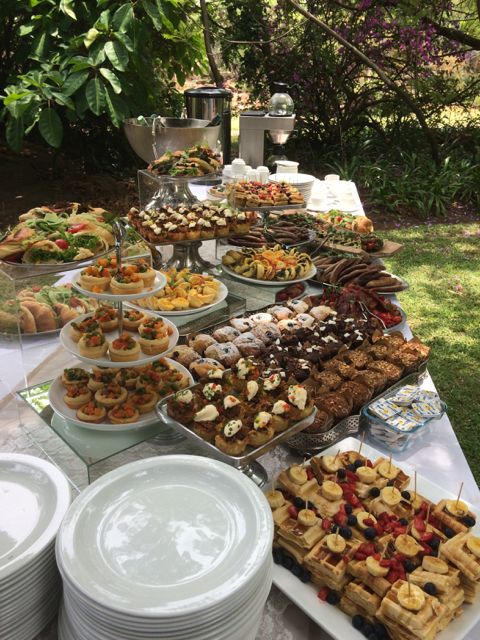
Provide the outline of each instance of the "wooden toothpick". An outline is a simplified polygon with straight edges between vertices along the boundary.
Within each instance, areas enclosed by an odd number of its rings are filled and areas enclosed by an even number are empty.
[[[338,449],[334,459],[334,464],[335,464],[340,453],[340,449]]]
[[[392,454],[390,454],[389,459],[389,464],[388,471],[390,474],[392,463]]]
[[[426,518],[426,523],[428,526],[429,521],[431,506],[431,504],[428,504]]]
[[[411,591],[410,578],[410,574],[407,574],[407,580],[408,586],[409,598],[411,595]]]
[[[460,498],[461,494],[463,490],[464,483],[462,482],[460,486],[459,492],[457,498],[455,505],[455,509],[458,509],[458,505]]]
[[[365,436],[365,431],[363,431],[359,448],[358,452],[358,456],[360,457],[361,451],[363,447]]]
[[[417,472],[415,469],[414,476],[414,503],[416,502],[417,494]]]

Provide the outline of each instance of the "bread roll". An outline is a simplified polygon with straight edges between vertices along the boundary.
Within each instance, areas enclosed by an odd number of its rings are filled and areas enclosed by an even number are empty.
[[[21,302],[21,306],[30,310],[34,317],[37,329],[37,332],[42,332],[54,330],[57,328],[56,318],[53,309],[45,304],[37,302],[36,300],[30,300],[26,299]]]

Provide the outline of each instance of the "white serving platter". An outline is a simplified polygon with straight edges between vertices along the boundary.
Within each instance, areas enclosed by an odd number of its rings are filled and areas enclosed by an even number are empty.
[[[218,295],[216,301],[198,308],[193,308],[185,310],[168,311],[153,309],[136,305],[135,302],[129,302],[128,306],[143,312],[147,312],[170,317],[193,315],[202,312],[219,304],[228,297],[228,289],[225,284],[219,281],[215,281],[220,284]]]
[[[270,286],[283,287],[308,280],[314,277],[317,271],[316,267],[313,265],[310,271],[305,275],[303,277],[291,280],[263,280],[246,277],[237,273],[228,267],[222,264],[221,266],[223,271],[228,275],[236,279],[252,284],[256,284]]]
[[[312,584],[304,584],[289,571],[278,565],[274,565],[273,583],[282,591],[316,623],[326,631],[336,640],[365,640],[363,634],[353,628],[350,618],[337,607],[321,601],[317,596],[319,588]],[[475,625],[480,622],[480,604],[478,600],[473,604],[464,604],[464,614],[452,622],[437,636],[438,640],[462,640]],[[421,494],[433,502],[437,502],[445,498],[455,499],[457,496],[444,489],[417,473],[417,485]],[[362,442],[356,438],[350,437],[321,452],[321,455],[335,455],[339,449],[341,452],[353,450],[358,451]],[[362,454],[372,459],[385,456],[382,452],[365,443],[362,448]],[[402,462],[399,466],[412,478],[409,487],[413,488],[414,469],[407,464]],[[480,520],[472,530],[478,535],[480,530]]]
[[[122,362],[116,362],[111,360],[108,353],[100,358],[89,358],[79,354],[78,345],[72,338],[70,328],[71,322],[81,322],[85,319],[93,315],[90,313],[75,319],[63,327],[60,333],[60,342],[64,348],[81,361],[91,365],[96,365],[105,367],[120,368],[140,366],[147,364],[161,357],[173,349],[177,344],[179,337],[179,332],[175,325],[169,320],[164,317],[164,321],[172,330],[172,334],[170,335],[169,346],[164,352],[154,355],[147,355],[142,353],[142,357],[134,361]],[[115,330],[105,334],[107,341],[111,342],[119,336],[119,331]],[[134,336],[138,338],[138,333],[134,331],[124,331]]]
[[[106,300],[119,301],[139,299],[150,296],[165,287],[167,280],[166,276],[162,273],[156,270],[156,276],[153,285],[149,287],[145,287],[141,293],[129,294],[115,294],[108,292],[104,292],[96,293],[82,287],[80,283],[80,271],[72,278],[72,286],[81,293],[92,298]]]
[[[149,425],[158,420],[155,408],[151,411],[141,415],[141,419],[133,423],[119,424],[114,424],[109,422],[99,423],[88,423],[77,418],[75,409],[72,409],[66,405],[63,399],[65,392],[65,388],[61,381],[61,376],[58,376],[52,383],[49,389],[48,396],[50,405],[56,414],[82,428],[94,431],[119,432],[136,430]],[[182,365],[168,358],[165,358],[169,364],[187,377],[189,386],[194,383],[191,373]],[[82,369],[88,370],[88,366],[83,366]]]

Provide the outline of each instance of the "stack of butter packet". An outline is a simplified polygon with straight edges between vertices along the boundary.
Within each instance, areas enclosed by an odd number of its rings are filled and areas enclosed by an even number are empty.
[[[398,452],[404,449],[409,443],[409,436],[417,432],[429,421],[440,418],[446,410],[446,406],[440,399],[437,393],[422,389],[417,385],[410,384],[396,389],[390,396],[377,399],[368,406],[365,413],[370,419],[369,429],[371,436],[389,448]]]

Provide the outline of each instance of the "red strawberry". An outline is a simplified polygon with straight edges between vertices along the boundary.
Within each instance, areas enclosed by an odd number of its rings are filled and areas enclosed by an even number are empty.
[[[295,519],[297,519],[298,515],[298,511],[296,507],[293,505],[292,505],[288,507],[288,512],[291,517]]]
[[[331,520],[327,518],[323,518],[321,525],[322,529],[326,531],[331,529],[332,522]]]
[[[329,593],[329,588],[325,586],[326,587],[323,587],[318,591],[317,596],[322,602],[326,601],[326,599]]]

